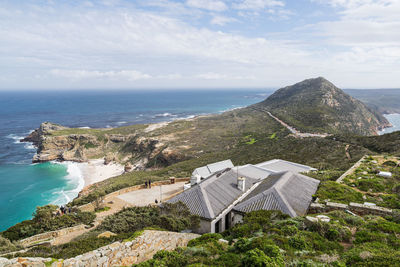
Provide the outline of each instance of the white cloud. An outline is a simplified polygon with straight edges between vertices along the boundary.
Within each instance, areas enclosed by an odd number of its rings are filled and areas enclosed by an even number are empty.
[[[88,3],[83,3],[81,8],[70,4],[45,6],[31,4],[5,5],[0,6],[0,48],[1,88],[29,87],[52,88],[56,86],[90,88],[202,87],[222,87],[283,86],[309,77],[324,76],[341,86],[391,87],[400,85],[400,30],[398,4],[393,1],[369,1],[364,4],[340,4],[331,9],[338,13],[336,18],[330,17],[329,21],[320,21],[294,31],[290,28],[287,32],[269,31],[253,16],[249,24],[245,19],[206,9],[191,8],[184,2],[153,0],[135,7],[121,4],[126,2],[107,1],[107,8],[98,8],[98,2],[90,1],[95,7],[88,7]],[[234,2],[247,5],[245,9],[236,11],[250,14],[259,13],[265,16],[284,16],[287,9],[282,1],[268,1],[269,7],[265,1],[246,1]],[[204,14],[203,19],[211,17],[210,24],[225,25],[224,31],[215,31],[207,28],[209,24],[195,19],[190,21],[192,15]],[[242,19],[238,28],[226,24],[236,19]],[[325,2],[330,8],[333,4]],[[374,14],[373,9],[380,10]],[[263,10],[252,9],[259,7]]]
[[[194,76],[194,78],[208,80],[251,80],[256,78],[253,76],[238,76],[220,73],[208,72],[209,73],[205,73],[199,74]]]
[[[227,10],[228,8],[226,4],[224,2],[215,0],[187,0],[186,4],[191,7],[192,7],[209,10],[211,11],[215,11],[219,12]]]
[[[285,6],[284,2],[283,1],[273,0],[243,0],[242,2],[234,4],[233,7],[237,9],[246,10],[258,10],[267,8],[272,7],[281,7]]]
[[[212,24],[216,25],[223,26],[229,23],[237,21],[235,18],[223,16],[214,16],[210,22]]]
[[[70,78],[74,80],[91,79],[124,79],[129,81],[133,81],[145,79],[150,79],[151,76],[135,70],[130,70],[108,71],[86,70],[67,70],[55,69],[50,71],[51,74],[57,76],[66,78]]]

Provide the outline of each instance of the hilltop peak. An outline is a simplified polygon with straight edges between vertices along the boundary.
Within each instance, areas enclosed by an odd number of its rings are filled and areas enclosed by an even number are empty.
[[[322,76],[317,78],[307,79],[296,84],[279,89],[265,100],[258,105],[270,112],[294,127],[300,130],[311,132],[344,133],[353,133],[365,135],[374,134],[381,128],[389,124],[387,120],[381,115],[367,107],[364,103],[350,96]]]

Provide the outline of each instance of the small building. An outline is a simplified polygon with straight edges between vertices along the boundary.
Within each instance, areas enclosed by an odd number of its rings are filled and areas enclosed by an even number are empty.
[[[231,160],[229,159],[227,160],[226,160],[210,164],[207,165],[202,167],[196,168],[193,172],[191,177],[190,184],[192,185],[196,184],[215,173],[223,170],[227,168],[233,168],[234,166]]]
[[[278,160],[254,165],[247,165],[235,167],[230,167],[217,171],[195,183],[188,189],[168,201],[169,203],[183,202],[193,214],[198,214],[201,218],[200,228],[196,232],[203,233],[216,233],[224,231],[242,220],[244,214],[254,210],[279,210],[293,217],[306,214],[312,199],[312,195],[316,192],[320,181],[298,173],[314,169],[304,165],[292,165],[290,162]],[[271,167],[272,170],[263,167]],[[281,171],[279,168],[286,169]]]

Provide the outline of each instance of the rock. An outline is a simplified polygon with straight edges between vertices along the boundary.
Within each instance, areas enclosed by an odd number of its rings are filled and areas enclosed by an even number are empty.
[[[324,215],[317,215],[316,217],[319,221],[326,222],[330,222],[330,218],[328,216]]]
[[[114,161],[115,161],[115,156],[113,154],[109,153],[104,157],[104,165],[108,165]]]
[[[133,169],[133,167],[131,163],[129,162],[128,161],[125,165],[124,170],[124,172],[131,172]]]
[[[9,264],[11,264],[10,260],[9,260],[5,258],[0,257],[0,266],[5,266]]]
[[[116,236],[116,234],[109,231],[105,231],[107,232],[104,232],[98,235],[97,238],[110,238],[112,236]]]
[[[109,140],[115,143],[125,142],[129,137],[129,136],[122,135],[112,134],[113,135],[108,135]]]

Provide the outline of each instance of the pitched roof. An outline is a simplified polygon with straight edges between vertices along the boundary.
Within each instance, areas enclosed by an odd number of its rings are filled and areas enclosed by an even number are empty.
[[[218,162],[210,164],[209,164],[205,166],[197,168],[193,171],[192,175],[196,175],[197,174],[204,178],[209,176],[214,173],[225,169],[228,168],[233,168],[234,166],[231,160],[226,160]]]
[[[305,214],[312,200],[312,196],[316,191],[320,182],[320,181],[300,174],[289,172],[283,172],[279,173],[273,174],[264,180],[238,204],[233,209],[238,211],[247,212],[263,209],[268,210],[279,210],[293,217]]]
[[[247,165],[232,169],[228,168],[212,175],[198,184],[167,201],[173,203],[181,201],[187,205],[192,214],[196,214],[204,218],[213,219],[253,186],[256,183],[269,176],[271,172],[254,167],[255,166]],[[237,181],[238,177],[245,177],[245,190],[243,191],[237,188]]]
[[[275,159],[269,161],[263,162],[255,165],[255,166],[275,172],[290,171],[294,173],[308,172],[314,170],[318,170],[309,166],[291,162],[279,159]]]

